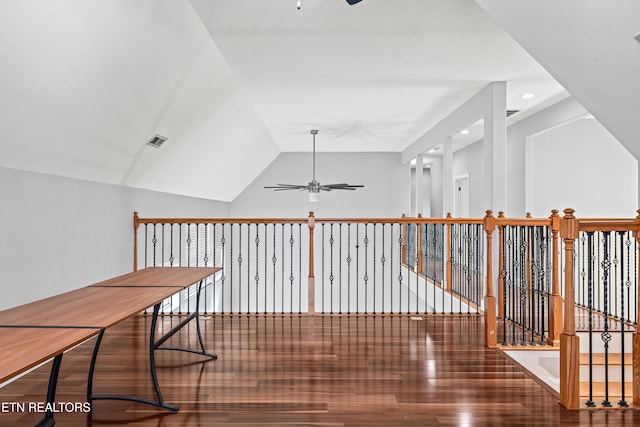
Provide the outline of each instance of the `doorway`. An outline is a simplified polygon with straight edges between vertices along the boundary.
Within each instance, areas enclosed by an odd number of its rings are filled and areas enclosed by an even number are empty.
[[[469,200],[470,196],[469,191],[469,175],[465,174],[454,178],[454,189],[455,193],[454,204],[454,217],[461,218],[468,218],[470,214],[469,213]]]

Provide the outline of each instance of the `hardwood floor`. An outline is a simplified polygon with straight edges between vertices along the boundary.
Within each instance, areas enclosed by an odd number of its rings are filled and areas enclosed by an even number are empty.
[[[419,321],[404,317],[204,317],[202,324],[208,350],[218,353],[219,360],[203,362],[201,357],[181,352],[164,351],[156,353],[159,380],[166,402],[180,405],[180,411],[175,413],[125,401],[96,400],[91,414],[76,412],[55,414],[58,426],[131,424],[137,426],[380,426],[505,426],[640,425],[640,410],[566,411],[560,407],[555,397],[520,370],[499,352],[483,347],[482,317],[428,316]],[[104,338],[97,364],[94,387],[96,392],[154,396],[148,372],[147,333],[150,319],[140,315],[109,330]],[[94,340],[67,352],[63,358],[56,400],[60,402],[85,402],[86,376]],[[0,402],[42,402],[45,396],[50,363],[0,389]],[[2,411],[0,415],[0,425],[34,425],[42,414],[16,411]],[[195,326],[193,322],[168,342],[196,347]],[[176,317],[163,319],[162,327],[169,328],[180,321]]]

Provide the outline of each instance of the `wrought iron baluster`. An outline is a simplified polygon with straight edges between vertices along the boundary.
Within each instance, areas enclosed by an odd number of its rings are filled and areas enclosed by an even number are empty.
[[[164,259],[165,253],[165,225],[167,224],[161,224],[161,266],[165,266],[165,257]]]
[[[237,309],[239,315],[242,314],[242,265],[243,261],[242,254],[242,223],[238,223],[238,259],[237,257],[238,268],[238,311]]]
[[[226,268],[226,250],[225,243],[226,245],[225,232],[225,225],[223,222],[221,225],[222,236],[221,237],[221,260],[222,274],[220,279],[221,285],[221,291],[220,295],[221,299],[220,304],[221,310],[221,314],[224,315],[225,313],[225,305],[224,292],[225,288]]]
[[[259,284],[260,280],[259,271],[259,247],[260,243],[259,232],[259,225],[257,222],[255,225],[256,229],[255,240],[254,238],[255,246],[255,258],[256,262],[255,271],[255,304],[254,314],[258,315],[259,311]]]
[[[280,229],[282,236],[280,241],[280,245],[282,249],[282,263],[280,264],[281,272],[280,277],[281,287],[280,291],[281,295],[280,308],[280,314],[284,317],[284,290],[285,286],[284,266],[285,262],[284,253],[284,224],[283,222]]]
[[[356,247],[355,245],[356,251],[356,313],[354,314],[358,315],[359,313],[360,304],[359,297],[359,225],[360,224],[356,223]]]
[[[377,223],[373,223],[373,279],[373,299],[372,314],[375,315],[376,313],[376,227]]]
[[[330,314],[333,314],[333,295],[334,275],[333,271],[334,253],[334,243],[333,228],[334,224],[332,222],[330,225],[330,237],[329,241],[330,245],[330,273],[329,277],[330,289]]]
[[[205,267],[208,267],[208,232],[207,228],[208,224],[206,222],[204,225],[204,252],[203,263]],[[204,314],[207,314],[207,288],[209,288],[210,287],[206,285],[206,281],[204,284]],[[199,310],[199,307],[196,307],[196,310]]]
[[[419,273],[420,255],[420,251],[418,246],[420,243],[420,236],[419,238],[420,230],[419,225],[417,222],[413,227],[415,231],[415,243],[414,248],[415,252],[414,256],[415,266],[414,270],[416,279],[416,297],[415,314],[417,315],[419,312]],[[408,298],[408,311],[410,312],[410,301]],[[408,296],[409,298],[411,294],[409,286],[408,291]]]
[[[147,261],[148,253],[148,224],[145,223],[144,236],[144,267],[147,268],[148,264],[148,259]]]
[[[338,265],[339,271],[339,293],[338,302],[339,306],[338,309],[340,314],[342,314],[342,291],[343,293],[342,284],[342,248],[343,244],[342,233],[342,221],[339,225],[339,252],[338,257],[339,261]]]
[[[293,244],[295,243],[293,239],[293,224],[289,224],[289,266],[290,270],[289,277],[289,315],[292,316],[293,314],[293,281],[296,279],[293,275]]]
[[[156,266],[156,255],[157,239],[156,228],[157,224],[154,223],[153,226],[153,234],[152,241],[153,249],[152,247],[153,253],[153,266]]]
[[[517,321],[516,315],[517,299],[517,285],[516,281],[517,271],[517,243],[515,239],[516,235],[514,226],[510,226],[508,227],[510,238],[511,260],[509,276],[510,290],[511,301],[510,308],[510,317],[512,329],[511,334],[511,343],[514,347],[516,344],[517,333],[516,329]]]
[[[602,276],[603,294],[603,299],[604,329],[601,334],[601,338],[604,343],[604,351],[605,363],[604,368],[605,372],[605,399],[602,403],[603,406],[608,407],[612,406],[609,400],[609,344],[612,338],[609,328],[610,307],[609,306],[609,277],[611,265],[610,254],[609,256],[610,232],[608,231],[604,231],[602,240],[603,258],[601,265],[603,272]]]
[[[249,315],[250,313],[250,303],[251,281],[251,262],[250,258],[251,252],[251,224],[247,222],[247,259],[246,263],[247,273],[247,282],[246,286],[247,290],[246,303],[246,314]]]
[[[179,244],[178,249],[179,252],[178,257],[178,266],[182,266],[183,264],[183,260],[182,256],[183,250],[183,246],[182,241],[183,243],[182,236],[183,232],[182,231],[183,227],[183,223],[179,223],[181,224],[178,224],[179,228],[179,233],[178,240]]]
[[[172,222],[170,225],[170,248],[169,265],[172,266],[173,266],[174,258],[174,254],[173,249],[174,245],[174,241],[173,237],[174,233],[173,228],[174,224]]]
[[[504,230],[504,226],[499,226],[499,230],[502,230],[500,234],[502,241],[500,244],[503,250],[502,251],[503,262],[502,263],[502,270],[498,273],[502,276],[503,284],[502,299],[503,315],[502,319],[503,339],[502,344],[506,346],[507,344],[507,327],[508,311],[507,298],[508,292],[507,271],[506,269],[509,264],[509,258],[508,260],[509,253],[507,243],[507,236]]]
[[[626,232],[618,232],[619,247],[620,253],[620,310],[621,330],[620,334],[621,348],[620,352],[621,354],[621,398],[618,402],[618,405],[622,407],[628,407],[628,404],[625,399],[625,341],[625,329],[626,329],[624,305],[624,297],[625,281],[624,276],[625,258],[624,254],[625,242],[625,236],[628,235],[628,231]]]
[[[289,241],[290,245],[290,274],[289,278],[290,284],[290,306],[289,304],[290,315],[293,315],[293,283],[295,279],[293,272],[293,248],[294,244],[293,231],[293,225],[291,222],[290,227],[290,237]]]
[[[273,297],[272,314],[275,314],[277,309],[276,302],[276,269],[277,259],[276,254],[277,224],[273,222],[273,253],[272,257],[273,271],[273,285],[272,283],[273,291]]]
[[[352,262],[351,253],[351,223],[347,223],[347,236],[348,240],[347,247],[347,289],[348,290],[347,295],[347,314],[351,314],[351,302],[350,304],[351,298],[351,260]]]
[[[588,330],[589,366],[588,370],[589,372],[588,378],[589,386],[589,396],[586,405],[590,407],[595,407],[595,403],[593,400],[593,275],[594,265],[593,242],[594,232],[587,232],[587,294],[587,311]]]
[[[302,296],[302,224],[298,223],[298,251],[299,255],[298,270],[299,268],[298,275],[298,315],[302,314],[301,310]]]
[[[268,224],[264,222],[264,308],[263,313],[266,317],[267,314],[268,286]]]
[[[322,278],[321,291],[321,301],[322,299],[321,313],[324,314],[326,313],[325,306],[325,290],[326,286],[325,273],[325,229],[326,224],[322,222],[322,234],[321,241],[322,245],[321,250],[321,274]]]
[[[385,304],[385,264],[386,260],[385,253],[386,248],[385,243],[386,223],[382,223],[381,227],[382,241],[381,243],[382,247],[382,253],[380,261],[381,263],[381,311],[384,316],[386,311]]]
[[[369,280],[368,271],[368,245],[369,241],[368,236],[368,225],[369,224],[365,223],[364,228],[365,235],[363,241],[365,245],[364,254],[364,278],[363,276],[364,284],[364,315],[368,314],[368,278]]]
[[[398,307],[398,313],[401,314],[402,312],[402,282],[403,278],[402,271],[402,264],[403,258],[402,254],[403,248],[403,230],[405,227],[401,224],[399,224],[399,234],[398,241],[399,245],[398,264],[398,271],[399,269],[398,278],[399,283],[398,290],[399,288]],[[405,246],[405,250],[407,249]]]
[[[234,314],[233,297],[234,292],[233,267],[235,261],[233,255],[234,244],[233,233],[234,225],[232,222],[230,225],[230,284],[230,314],[232,315]]]
[[[530,345],[535,345],[535,334],[537,325],[536,312],[536,306],[540,304],[537,298],[536,288],[535,286],[537,282],[537,271],[535,261],[536,261],[535,254],[536,256],[535,245],[535,227],[526,227],[529,243],[528,246],[530,252],[527,258],[527,262],[530,264],[530,268],[526,269],[530,272],[530,282],[528,288],[528,294],[530,295],[529,308],[529,313],[530,321],[529,319],[530,331]]]
[[[460,232],[460,228],[459,224],[453,224],[452,229],[452,245],[451,249],[452,253],[452,275],[453,273],[450,299],[450,313],[453,313],[453,295],[458,293],[459,269],[459,259],[460,255],[459,248],[459,243],[458,241]]]

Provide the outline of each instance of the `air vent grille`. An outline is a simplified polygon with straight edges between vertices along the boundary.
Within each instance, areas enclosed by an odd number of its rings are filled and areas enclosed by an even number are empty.
[[[155,134],[147,143],[147,145],[149,145],[153,147],[158,148],[167,140],[167,137],[162,136],[158,134]]]
[[[506,117],[509,117],[513,115],[514,114],[518,113],[521,110],[507,110],[506,113]]]

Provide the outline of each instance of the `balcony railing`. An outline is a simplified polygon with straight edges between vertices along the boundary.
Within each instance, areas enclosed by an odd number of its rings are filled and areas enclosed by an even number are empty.
[[[213,315],[433,315],[485,315],[485,345],[526,348],[550,346],[560,347],[560,403],[568,409],[597,405],[596,396],[603,393],[601,406],[611,406],[614,393],[618,405],[625,408],[631,395],[635,404],[640,406],[640,378],[629,367],[640,373],[640,336],[638,332],[638,246],[640,218],[599,220],[575,218],[569,209],[562,218],[553,210],[549,218],[506,218],[502,212],[495,218],[490,210],[483,219],[417,218],[320,219],[311,214],[307,218],[273,219],[140,218],[134,213],[134,269],[152,266],[217,266],[223,269],[207,282],[198,308],[192,290],[186,290],[163,303],[162,312],[173,316],[196,311]],[[580,405],[580,382],[587,384],[589,393]],[[594,365],[604,365],[604,374],[594,374]],[[580,368],[580,360],[587,360],[586,368]],[[621,387],[622,393],[612,391]]]
[[[164,302],[162,310],[165,314],[183,314],[197,309],[206,314],[299,314],[308,313],[335,314],[479,314],[482,308],[484,291],[484,241],[481,220],[408,218],[386,219],[317,219],[312,215],[302,219],[140,218],[135,214],[134,269],[155,266],[218,266],[223,270],[205,285],[200,307],[196,307],[192,293],[188,290]]]

